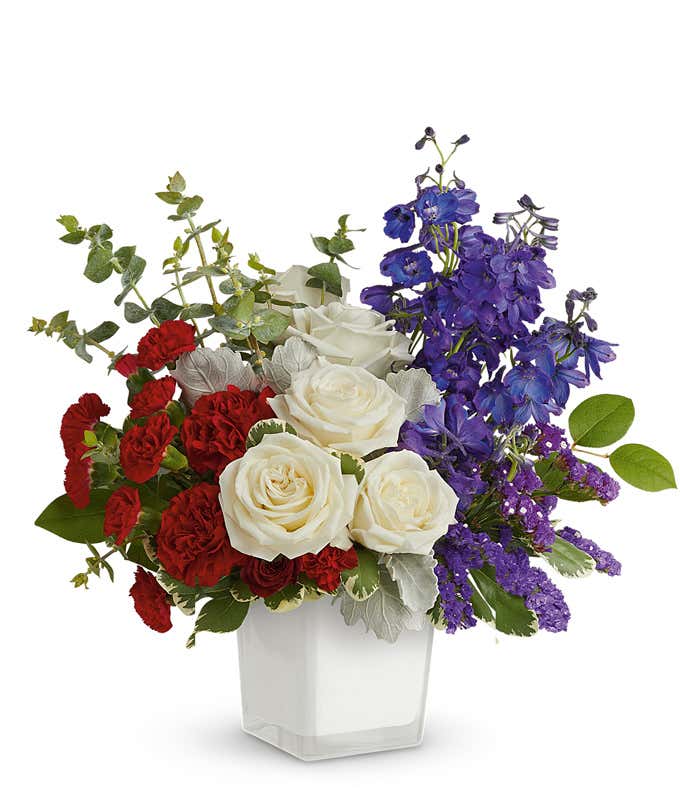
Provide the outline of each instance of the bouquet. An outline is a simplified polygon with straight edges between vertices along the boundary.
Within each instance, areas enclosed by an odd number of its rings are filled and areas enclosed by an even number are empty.
[[[384,230],[393,247],[379,263],[386,282],[362,289],[362,307],[347,303],[346,257],[355,249],[348,215],[341,216],[332,235],[311,237],[320,263],[279,270],[250,253],[244,269],[237,263],[229,229],[219,222],[197,220],[204,199],[188,192],[184,178],[176,172],[158,198],[173,208],[169,218],[179,230],[161,270],[170,283],[152,300],[146,291],[147,264],[133,245],[116,245],[109,225],[82,226],[73,215],[62,215],[63,242],[88,248],[84,274],[91,282],[121,281],[114,301],[130,324],[148,324],[132,352],[110,348],[119,325],[108,320],[86,331],[64,310],[47,321],[34,317],[30,331],[58,339],[88,363],[100,353],[126,385],[128,410],[121,428],[108,423],[109,406],[95,393],[82,394],[64,413],[60,431],[66,457],[65,491],[38,516],[37,525],[88,548],[85,569],[71,580],[82,588],[122,559],[137,566],[130,592],[138,615],[155,632],[170,630],[173,610],[197,615],[189,647],[199,633],[237,630],[257,598],[272,612],[287,612],[310,600],[332,597],[348,625],[361,621],[380,638],[393,642],[404,629],[419,629],[428,621],[452,634],[482,621],[509,635],[565,631],[570,618],[568,606],[548,571],[572,578],[596,571],[616,577],[621,563],[574,527],[562,526],[552,517],[560,500],[612,502],[620,488],[604,465],[629,484],[651,492],[676,486],[671,464],[657,452],[636,442],[616,446],[632,424],[635,410],[629,397],[604,393],[581,402],[568,416],[568,432],[554,422],[566,407],[573,389],[585,389],[615,357],[614,345],[599,338],[591,309],[597,296],[592,288],[568,291],[563,318],[542,316],[541,292],[556,285],[546,254],[557,246],[558,222],[524,194],[515,209],[493,216],[500,231],[490,235],[473,221],[479,210],[476,194],[449,168],[454,153],[469,140],[464,135],[445,150],[429,127],[415,149],[432,148],[437,163],[415,179],[415,196],[386,210]]]

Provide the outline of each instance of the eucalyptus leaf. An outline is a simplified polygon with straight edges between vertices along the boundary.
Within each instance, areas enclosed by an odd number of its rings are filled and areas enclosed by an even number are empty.
[[[266,309],[259,312],[253,320],[251,327],[252,333],[259,342],[266,344],[280,338],[289,325],[289,318],[285,315],[273,309]]]
[[[103,247],[94,247],[89,253],[84,274],[88,279],[96,283],[100,283],[109,278],[113,270],[111,248]]]
[[[203,318],[212,316],[215,312],[214,308],[211,304],[195,303],[184,308],[180,311],[179,318],[182,320]]]
[[[152,312],[159,321],[163,321],[176,319],[183,307],[165,298],[156,298],[151,304]]]
[[[133,302],[126,302],[124,305],[124,316],[126,321],[134,324],[142,321],[148,318],[149,312],[144,308]]]
[[[119,326],[114,321],[105,321],[87,333],[88,338],[100,343],[112,337],[119,330]]]

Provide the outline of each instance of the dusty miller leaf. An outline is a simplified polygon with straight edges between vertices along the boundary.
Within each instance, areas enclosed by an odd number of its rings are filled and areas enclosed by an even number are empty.
[[[295,373],[306,370],[310,367],[317,358],[316,352],[313,346],[298,338],[292,336],[282,345],[276,346],[271,360],[267,359],[263,362],[263,367],[266,381],[271,388],[278,393],[284,392],[290,386],[292,377]]]
[[[440,402],[442,394],[435,384],[428,372],[420,367],[387,374],[386,379],[387,384],[400,396],[406,401],[406,420],[417,422],[422,419],[422,410],[425,405],[436,405]]]
[[[352,598],[346,591],[342,591],[336,600],[340,600],[340,610],[347,625],[353,625],[361,619],[366,626],[367,630],[373,631],[377,637],[391,643],[395,643],[401,631],[418,625],[418,616],[402,603],[396,583],[393,582],[385,568],[380,569],[380,586],[370,597],[362,601],[358,601]]]
[[[435,562],[434,556],[408,553],[386,555],[382,561],[385,565],[391,577],[396,584],[402,600],[408,608],[415,611],[424,612],[432,608],[438,594],[437,578],[434,572]]]
[[[182,388],[184,397],[191,407],[201,396],[225,390],[228,385],[233,385],[242,390],[258,390],[259,382],[251,366],[242,360],[239,354],[226,347],[216,349],[200,348],[189,353],[185,353],[179,358],[173,375]]]

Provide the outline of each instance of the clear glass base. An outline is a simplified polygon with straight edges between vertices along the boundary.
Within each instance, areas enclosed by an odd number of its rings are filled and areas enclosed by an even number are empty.
[[[422,740],[433,631],[430,625],[420,631],[405,631],[393,645],[366,633],[361,623],[348,628],[329,597],[316,602],[307,602],[290,613],[272,614],[259,602],[254,603],[238,635],[244,731],[303,760],[316,760],[417,746]]]

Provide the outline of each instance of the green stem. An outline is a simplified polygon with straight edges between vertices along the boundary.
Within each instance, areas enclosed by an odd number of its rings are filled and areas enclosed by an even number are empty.
[[[196,230],[196,226],[191,218],[188,218],[188,222],[191,230],[194,234],[194,239],[196,243],[201,261],[202,266],[207,269],[208,263],[203,244],[201,239],[200,234],[195,234]],[[210,292],[214,310],[216,314],[222,314],[222,307],[218,299],[211,276],[205,273],[205,276]]]
[[[91,345],[98,349],[107,355],[111,359],[115,358],[116,354],[112,351],[108,349],[98,342],[85,335],[85,340],[86,344]]]
[[[181,285],[178,268],[180,264],[176,263],[176,267],[174,271],[175,279],[175,288],[176,288],[181,302],[184,308],[188,308],[189,305],[186,299]],[[195,319],[191,317],[191,321],[195,329],[198,341],[201,347],[205,346],[200,334],[200,330]]]
[[[594,456],[605,459],[607,459],[611,456],[608,454],[599,453],[586,449],[582,448],[572,445],[572,449],[576,452],[589,455]]]

